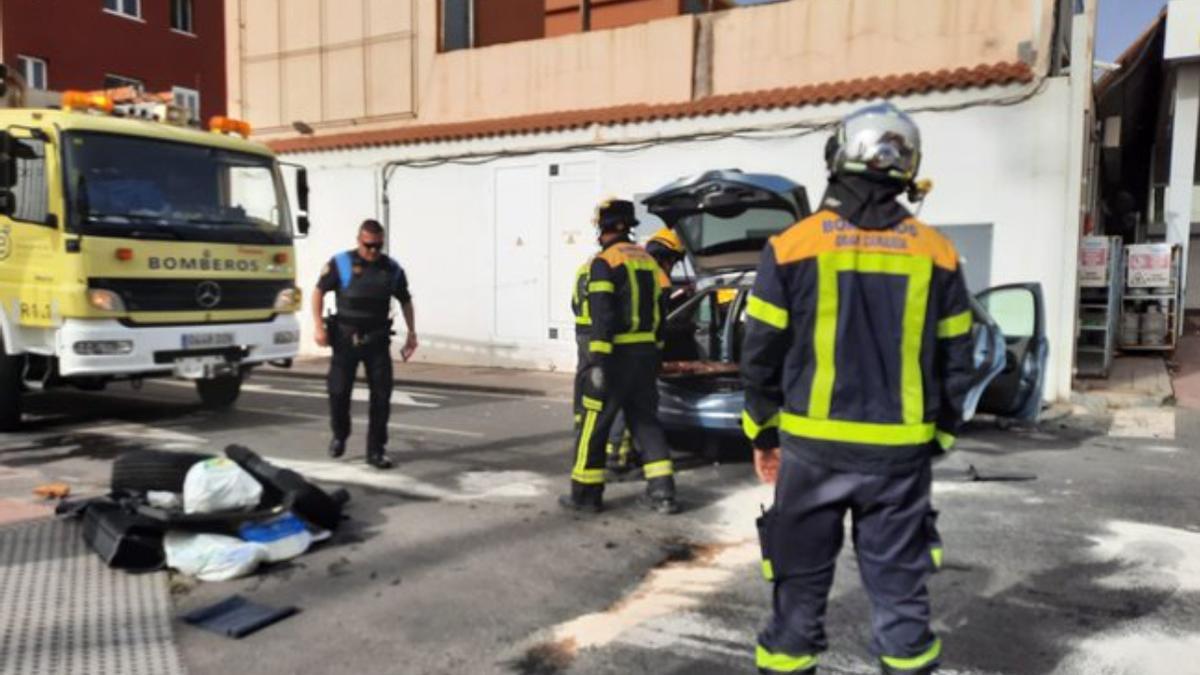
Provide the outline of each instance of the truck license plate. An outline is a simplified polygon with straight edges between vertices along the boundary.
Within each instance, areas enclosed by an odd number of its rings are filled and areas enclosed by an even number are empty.
[[[182,349],[189,349],[208,348],[217,347],[228,347],[234,344],[235,337],[234,333],[228,332],[220,333],[196,333],[184,334],[182,337]]]
[[[229,366],[222,357],[189,357],[174,360],[174,373],[176,377],[193,380],[211,377],[219,371],[229,370]]]

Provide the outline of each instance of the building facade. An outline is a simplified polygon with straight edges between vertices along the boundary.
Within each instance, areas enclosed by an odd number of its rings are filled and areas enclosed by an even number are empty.
[[[139,84],[146,92],[173,92],[178,103],[193,110],[196,119],[203,120],[225,112],[226,101],[224,5],[219,1],[197,0],[0,0],[0,41],[4,63],[22,74],[30,88],[62,91],[71,89],[96,90]]]
[[[824,189],[823,149],[831,122],[868,101],[886,98],[913,113],[924,132],[924,174],[937,184],[919,215],[959,242],[975,287],[1035,281],[1042,284],[1052,354],[1046,395],[1063,399],[1071,388],[1078,236],[1086,199],[1081,191],[1090,101],[1090,17],[1077,2],[1062,0],[800,0],[673,16],[632,25],[467,49],[441,49],[443,1],[387,3],[375,0],[227,0],[231,112],[251,120],[266,142],[311,170],[313,233],[297,253],[306,289],[331,253],[352,245],[355,226],[367,216],[388,222],[390,252],[407,267],[421,310],[422,358],[445,362],[558,369],[572,369],[575,357],[569,301],[573,270],[595,249],[590,217],[595,203],[608,195],[644,196],[680,176],[718,167],[778,173],[806,185],[814,202]]]

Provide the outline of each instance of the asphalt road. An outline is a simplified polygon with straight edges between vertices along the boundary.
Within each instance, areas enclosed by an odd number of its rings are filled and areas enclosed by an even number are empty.
[[[754,635],[769,609],[769,588],[760,579],[752,519],[771,493],[755,484],[747,462],[713,465],[685,452],[678,453],[680,493],[687,511],[673,518],[642,511],[635,503],[639,484],[610,485],[607,513],[591,518],[562,513],[554,505],[571,462],[568,401],[456,391],[404,389],[395,396],[391,447],[398,469],[380,473],[362,464],[362,433],[352,436],[347,460],[329,460],[323,387],[320,381],[257,376],[233,412],[202,411],[185,383],[149,383],[139,392],[120,385],[103,394],[57,392],[31,397],[29,430],[0,439],[2,480],[66,479],[80,492],[103,490],[112,457],[139,446],[217,452],[237,442],[318,478],[351,489],[350,519],[336,537],[297,559],[239,581],[204,584],[176,580],[175,598],[179,614],[237,593],[268,604],[299,606],[302,613],[241,641],[226,640],[177,622],[176,636],[191,673],[371,673],[664,674],[751,673]],[[948,565],[933,582],[936,624],[945,641],[945,673],[1200,673],[1200,521],[1199,460],[1193,450],[1200,428],[1193,415],[1150,410],[1150,422],[1131,425],[1162,438],[1125,438],[1054,424],[1022,431],[976,425],[961,451],[937,466],[935,491]],[[869,608],[849,549],[841,560],[829,613],[830,652],[822,659],[824,673],[877,673],[868,652]],[[364,431],[365,391],[356,408],[356,432]]]

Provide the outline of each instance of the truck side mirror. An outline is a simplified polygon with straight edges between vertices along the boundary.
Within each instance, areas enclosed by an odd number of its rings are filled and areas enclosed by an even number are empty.
[[[302,167],[298,169],[296,176],[296,182],[297,200],[300,212],[307,214],[309,208],[309,188],[306,168]]]
[[[5,131],[0,133],[0,188],[12,188],[16,183],[17,174],[16,161],[16,154],[15,141],[10,133]]]

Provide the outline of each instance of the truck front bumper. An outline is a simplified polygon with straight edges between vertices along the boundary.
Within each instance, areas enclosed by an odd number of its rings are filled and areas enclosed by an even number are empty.
[[[59,374],[65,377],[92,376],[152,375],[181,372],[180,365],[201,360],[211,361],[222,360],[233,365],[252,365],[292,359],[298,354],[300,332],[299,325],[294,314],[282,314],[269,321],[249,323],[222,323],[163,326],[127,326],[115,320],[66,319],[58,332],[56,351]]]

